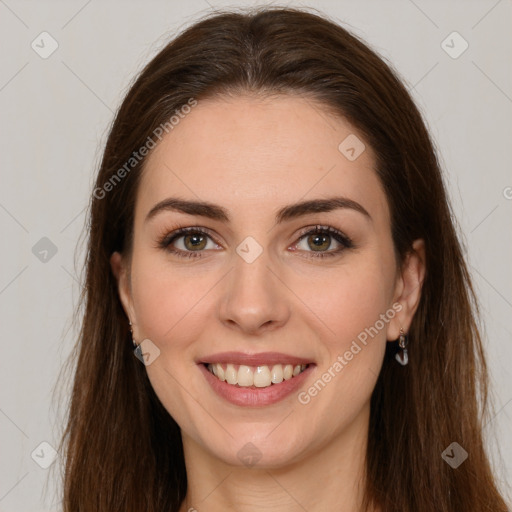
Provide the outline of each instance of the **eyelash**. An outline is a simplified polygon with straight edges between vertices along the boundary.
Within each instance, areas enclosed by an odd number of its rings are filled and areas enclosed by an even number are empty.
[[[198,227],[188,227],[186,228],[180,228],[160,238],[158,242],[158,247],[178,256],[178,257],[191,258],[202,257],[202,251],[184,251],[172,248],[171,245],[174,241],[183,236],[189,234],[202,234],[212,239],[210,233],[202,228]],[[342,245],[339,249],[326,252],[306,251],[312,253],[311,258],[323,258],[335,256],[347,249],[355,247],[352,240],[341,232],[329,226],[325,226],[317,225],[312,229],[303,233],[299,237],[297,244],[304,238],[310,235],[319,234],[325,234],[329,235]]]

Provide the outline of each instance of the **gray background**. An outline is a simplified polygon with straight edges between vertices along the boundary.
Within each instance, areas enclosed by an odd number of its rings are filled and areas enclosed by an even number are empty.
[[[49,448],[39,446],[42,441],[57,447],[69,383],[63,382],[61,396],[52,401],[52,392],[61,367],[76,338],[70,315],[78,297],[83,248],[75,249],[84,221],[84,213],[110,120],[132,78],[171,36],[211,9],[230,5],[249,6],[255,2],[224,3],[219,0],[192,0],[184,4],[168,1],[42,1],[0,0],[0,43],[2,50],[0,73],[1,143],[0,221],[2,244],[0,275],[1,346],[0,403],[0,512],[60,510],[53,475],[61,461],[58,457],[50,469],[42,469],[31,456],[39,462],[51,461]],[[511,2],[506,0],[452,1],[324,1],[305,4],[289,2],[293,6],[308,5],[326,12],[359,35],[396,68],[409,87],[426,118],[437,145],[482,308],[487,352],[495,398],[495,415],[485,430],[499,480],[510,482],[512,471],[512,420],[511,267],[512,231],[509,224],[512,205],[511,146],[512,137]],[[51,40],[41,32],[47,31],[59,46],[46,60],[30,46],[34,40],[40,53],[51,50]],[[462,49],[463,40],[447,36],[456,30],[470,46],[457,59],[449,55]]]

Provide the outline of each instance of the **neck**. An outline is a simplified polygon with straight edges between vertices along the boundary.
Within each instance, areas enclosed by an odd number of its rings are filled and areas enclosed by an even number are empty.
[[[302,509],[311,512],[334,510],[338,512],[360,512],[364,489],[365,461],[367,443],[369,412],[369,406],[344,430],[331,438],[328,443],[292,463],[276,468],[241,467],[227,464],[212,455],[183,433],[183,439],[188,483],[187,496],[179,512],[192,512],[196,509],[217,512],[235,509],[239,512],[252,512],[263,509],[267,512],[295,512]]]

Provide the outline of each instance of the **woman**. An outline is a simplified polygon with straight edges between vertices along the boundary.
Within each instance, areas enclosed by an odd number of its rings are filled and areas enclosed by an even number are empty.
[[[65,511],[309,510],[366,511],[506,511],[483,446],[482,424],[486,411],[487,375],[477,324],[473,290],[454,227],[435,151],[417,108],[391,69],[361,41],[324,17],[292,9],[268,8],[248,13],[220,13],[201,20],[168,44],[146,67],[128,92],[113,123],[92,196],[84,312],[69,419],[63,443],[67,451],[63,502]]]

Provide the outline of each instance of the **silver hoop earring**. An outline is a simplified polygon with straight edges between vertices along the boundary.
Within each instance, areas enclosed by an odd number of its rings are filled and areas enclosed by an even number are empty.
[[[395,355],[395,359],[402,365],[404,366],[408,364],[408,352],[406,348],[408,344],[408,335],[404,332],[402,328],[400,328],[400,334],[398,342],[399,349]]]

